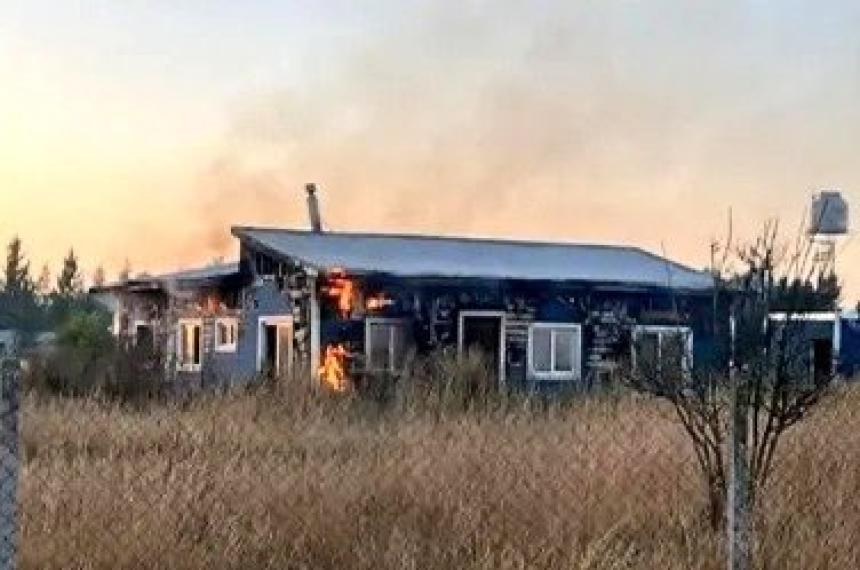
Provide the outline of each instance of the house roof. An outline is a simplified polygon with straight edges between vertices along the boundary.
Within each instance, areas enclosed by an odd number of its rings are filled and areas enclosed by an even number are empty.
[[[159,281],[174,282],[186,282],[214,280],[231,277],[239,273],[239,266],[238,262],[229,262],[210,265],[202,268],[196,268],[178,271],[157,276],[152,278]]]
[[[458,237],[332,232],[246,227],[234,227],[232,231],[237,238],[273,254],[291,258],[318,270],[337,268],[356,274],[380,273],[406,277],[475,278],[545,281],[572,281],[653,287],[667,287],[692,290],[705,290],[713,287],[713,277],[706,272],[692,269],[636,247],[569,243],[557,243]]]
[[[99,287],[94,287],[89,291],[93,293],[108,292],[115,289],[128,289],[143,290],[160,289],[166,286],[175,287],[191,287],[217,283],[221,281],[239,275],[239,262],[230,262],[209,265],[205,267],[182,270],[153,276],[141,275],[131,278],[125,282],[118,282]]]

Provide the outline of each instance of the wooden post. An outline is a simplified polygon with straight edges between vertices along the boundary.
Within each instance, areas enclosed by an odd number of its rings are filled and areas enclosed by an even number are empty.
[[[320,340],[321,336],[320,325],[320,305],[318,291],[318,273],[311,276],[309,274],[310,296],[310,320],[309,324],[310,342],[310,364],[309,369],[311,386],[318,386],[318,372],[321,362],[321,351]]]
[[[747,389],[739,378],[736,369],[735,343],[736,339],[736,322],[734,314],[730,318],[730,331],[731,353],[729,370],[731,389],[731,438],[730,451],[731,463],[727,505],[728,553],[728,570],[748,570],[750,566],[750,532],[750,478],[748,440],[749,435],[748,420],[749,397]]]

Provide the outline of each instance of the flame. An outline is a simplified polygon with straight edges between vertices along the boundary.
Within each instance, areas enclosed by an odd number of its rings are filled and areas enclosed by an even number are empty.
[[[347,352],[346,347],[341,343],[336,345],[328,345],[326,348],[323,362],[319,369],[319,376],[323,384],[337,392],[342,392],[346,390],[346,362]]]
[[[353,305],[353,299],[357,289],[355,283],[347,277],[345,271],[341,269],[335,268],[329,272],[328,284],[324,291],[331,298],[336,300],[338,311],[342,318],[347,318],[352,311]]]
[[[219,310],[223,308],[221,301],[217,295],[213,293],[209,293],[199,302],[200,309],[204,314],[213,315],[219,312]]]

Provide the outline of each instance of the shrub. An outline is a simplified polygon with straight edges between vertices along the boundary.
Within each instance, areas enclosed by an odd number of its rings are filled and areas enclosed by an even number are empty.
[[[59,395],[77,397],[98,395],[113,400],[124,402],[140,402],[159,395],[161,391],[163,369],[161,356],[149,348],[124,345],[116,341],[109,331],[109,318],[101,311],[76,311],[69,316],[58,332],[56,345],[49,348],[42,347],[31,354],[27,371],[24,377],[25,389],[38,395]]]

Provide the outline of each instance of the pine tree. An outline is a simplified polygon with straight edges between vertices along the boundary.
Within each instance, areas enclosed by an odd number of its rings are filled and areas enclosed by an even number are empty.
[[[64,260],[62,270],[57,280],[56,293],[59,298],[70,299],[80,296],[83,292],[83,284],[77,257],[73,249],[71,249]]]
[[[8,245],[5,271],[3,275],[4,285],[0,300],[0,326],[10,326],[21,331],[29,332],[35,330],[41,322],[41,316],[35,296],[35,286],[29,274],[30,265],[25,256],[20,238],[16,236]]]
[[[6,294],[14,298],[18,298],[33,293],[33,285],[29,275],[30,264],[25,258],[22,246],[22,242],[18,236],[15,236],[9,244],[7,251],[7,259],[4,277],[4,290]]]

